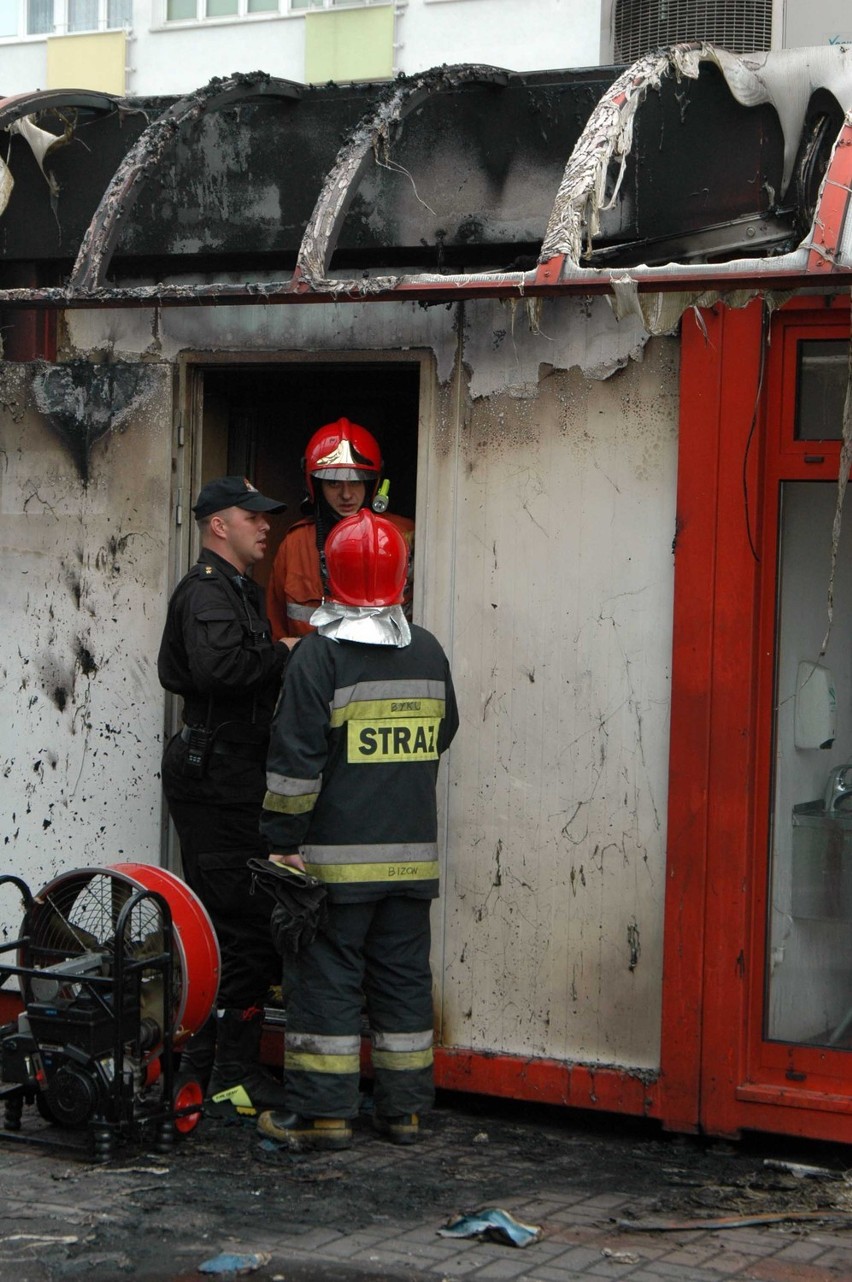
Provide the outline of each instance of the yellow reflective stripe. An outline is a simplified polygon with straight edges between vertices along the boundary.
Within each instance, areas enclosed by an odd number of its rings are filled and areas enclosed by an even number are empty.
[[[393,1033],[375,1030],[371,1030],[371,1037],[374,1047],[380,1050],[398,1053],[406,1053],[426,1050],[431,1048],[433,1043],[433,1028],[409,1033]]]
[[[398,697],[385,699],[353,701],[343,707],[332,709],[330,723],[332,728],[337,728],[349,720],[407,719],[413,715],[417,718],[444,718],[446,706],[444,699],[430,698],[411,698]]]
[[[401,1052],[373,1049],[371,1057],[373,1067],[394,1071],[407,1071],[429,1067],[433,1064],[433,1052],[431,1046],[429,1049],[417,1052]]]
[[[322,785],[322,774],[315,778],[305,779],[282,775],[273,771],[267,771],[266,779],[267,783],[267,790],[278,795],[300,796],[313,793],[319,793]]]
[[[315,806],[318,797],[317,793],[299,796],[287,796],[267,791],[264,798],[263,809],[284,814],[302,814],[312,810]]]
[[[350,1035],[326,1035],[310,1033],[299,1033],[288,1030],[286,1036],[287,1051],[327,1056],[359,1054],[361,1043],[361,1033]]]
[[[337,864],[321,864],[305,862],[306,871],[328,883],[361,882],[392,882],[437,879],[439,875],[439,861],[420,862]]]
[[[289,1051],[285,1049],[285,1071],[339,1074],[351,1074],[360,1072],[360,1054],[325,1055]]]

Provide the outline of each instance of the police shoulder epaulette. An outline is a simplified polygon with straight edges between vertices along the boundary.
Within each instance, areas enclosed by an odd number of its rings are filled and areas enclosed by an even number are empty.
[[[219,572],[214,566],[202,563],[196,563],[190,570],[187,577],[197,578],[201,580],[210,580],[214,579],[218,576]]]

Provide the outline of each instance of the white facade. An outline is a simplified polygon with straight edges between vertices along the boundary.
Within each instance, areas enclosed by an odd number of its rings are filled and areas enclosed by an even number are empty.
[[[0,0],[0,96],[49,87],[47,40],[89,30],[106,31],[125,24],[128,32],[125,90],[129,96],[172,95],[188,92],[216,77],[260,69],[276,77],[306,83],[305,15],[322,8],[338,12],[369,7],[372,0],[276,0],[262,0],[262,12],[256,0],[232,0],[219,7],[215,0],[196,0],[196,18],[169,17],[193,7],[187,0]],[[395,0],[393,73],[414,74],[441,64],[484,63],[520,72],[605,65],[613,61],[612,21],[616,0]],[[852,26],[844,0],[817,0],[806,6],[786,0],[773,0],[772,49],[852,42]],[[204,16],[218,7],[237,9],[230,16]],[[52,7],[52,30],[49,36],[44,30]],[[41,34],[26,34],[34,26],[41,28]]]
[[[599,65],[601,61],[601,0],[403,0],[395,4],[394,71],[412,74],[443,64],[484,63],[519,71]],[[236,17],[167,21],[166,0],[133,0],[127,59],[126,93],[136,96],[181,94],[206,83],[213,77],[260,70],[281,78],[305,83],[305,10],[280,0],[280,13],[250,13]],[[47,87],[46,36],[0,37],[0,94],[7,95]],[[67,33],[67,0],[55,0],[56,34]],[[7,0],[20,8],[20,32],[26,30],[26,4],[33,0]]]
[[[190,564],[189,521],[174,525],[175,504],[203,463],[200,409],[193,410],[192,370],[237,362],[353,361],[353,380],[368,375],[371,360],[420,362],[415,614],[448,649],[458,690],[462,726],[444,767],[443,893],[434,913],[436,1005],[445,1045],[655,1070],[659,1063],[679,340],[648,338],[637,319],[617,322],[606,302],[566,299],[540,307],[481,302],[423,310],[412,303],[68,313],[64,357],[144,362],[146,382],[118,427],[91,447],[89,484],[83,484],[33,398],[34,366],[5,366],[1,425],[7,461],[0,491],[0,540],[6,567],[4,616],[21,622],[2,636],[0,811],[6,828],[6,866],[38,887],[67,867],[161,858],[160,757],[166,704],[156,679],[156,656],[170,582]]]

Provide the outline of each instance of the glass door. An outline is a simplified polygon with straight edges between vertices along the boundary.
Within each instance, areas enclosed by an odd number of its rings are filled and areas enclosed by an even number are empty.
[[[767,853],[765,884],[755,875],[755,963],[748,1072],[737,1094],[747,1099],[753,1086],[808,1096],[847,1093],[851,1061],[842,1052],[852,1049],[852,488],[848,507],[838,520],[838,475],[849,359],[848,321],[838,319],[833,328],[816,314],[801,322],[779,325],[768,405],[761,569],[763,584],[759,684],[763,692],[758,720],[763,747],[758,756],[755,870],[761,868],[761,849]],[[769,767],[761,785],[760,761]]]
[[[841,528],[833,593],[833,619],[829,630],[827,607],[837,486],[829,482],[786,481],[781,484],[778,571],[778,629],[767,935],[764,1035],[770,1041],[852,1049],[852,511]]]

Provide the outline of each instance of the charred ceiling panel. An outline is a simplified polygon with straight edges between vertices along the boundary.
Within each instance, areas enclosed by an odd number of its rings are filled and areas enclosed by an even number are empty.
[[[697,80],[663,79],[657,92],[649,94],[636,118],[634,137],[617,206],[601,215],[601,231],[584,260],[599,265],[733,257],[737,252],[792,248],[796,240],[796,205],[782,200],[784,140],[776,110],[767,103],[748,108],[734,99],[718,67],[705,63]],[[737,139],[737,146],[724,146],[723,139]]]
[[[134,217],[137,199],[151,177],[172,163],[175,146],[182,133],[191,135],[196,158],[193,177],[201,170],[202,153],[197,135],[197,122],[242,103],[269,98],[287,103],[301,96],[301,87],[260,74],[234,76],[226,80],[214,80],[202,89],[174,104],[146,129],[121,162],[103,195],[81,245],[71,278],[72,288],[91,291],[102,286],[122,231]],[[226,177],[208,188],[186,190],[184,204],[177,212],[171,208],[168,224],[171,229],[183,222],[179,232],[185,236],[194,214],[195,241],[204,223],[205,210],[211,218],[216,210],[226,218],[229,213],[227,198],[232,187]],[[239,172],[239,157],[231,152],[232,168]],[[193,202],[193,195],[201,198],[198,207]],[[189,252],[197,252],[195,244]]]
[[[8,243],[29,247],[30,279],[56,282],[53,288],[0,289],[0,305],[91,306],[271,301],[290,302],[414,297],[434,302],[467,297],[608,292],[622,308],[630,292],[702,297],[722,279],[726,293],[810,286],[815,238],[829,211],[818,205],[837,182],[821,183],[829,163],[836,166],[843,113],[852,106],[852,54],[843,49],[797,50],[742,59],[703,43],[653,51],[625,71],[513,73],[477,66],[442,67],[385,85],[308,90],[256,73],[213,82],[166,109],[128,143],[111,178],[108,164],[82,178],[67,170],[58,178],[61,243],[74,250],[67,190],[78,181],[101,194],[72,270],[45,233],[45,208],[56,219],[56,202],[34,160],[25,187],[8,206]],[[835,274],[851,270],[839,232],[819,247],[819,263]],[[102,124],[113,154],[124,117],[110,109]],[[29,206],[40,209],[39,234],[26,243]],[[68,165],[73,149],[65,146],[54,163]],[[9,104],[0,102],[0,128]]]
[[[125,154],[149,122],[149,113],[159,115],[163,104],[118,102],[105,96],[65,91],[47,95],[33,95],[34,119],[40,128],[59,135],[68,130],[69,142],[52,152],[44,165],[57,193],[52,200],[50,186],[24,136],[13,136],[3,148],[14,182],[9,204],[0,221],[0,251],[4,260],[48,261],[54,259],[73,262],[106,185]],[[0,108],[0,127],[7,127],[15,113]]]
[[[322,182],[340,146],[366,110],[369,99],[364,89],[315,90],[305,87],[303,99],[241,103],[200,119],[192,129],[181,130],[168,165],[153,175],[138,196],[134,218],[123,231],[117,250],[118,259],[159,257],[163,252],[178,257],[187,253],[214,254],[293,265],[301,238]]]
[[[299,100],[274,95],[274,81],[260,76],[260,83],[273,85],[268,95],[211,110],[205,101],[210,86],[183,100],[188,110],[178,130],[168,120],[178,107],[163,100],[134,104],[129,111],[82,115],[71,145],[51,161],[61,196],[54,212],[45,182],[23,140],[16,140],[16,192],[0,224],[4,258],[53,259],[63,274],[75,257],[100,200],[125,158],[140,171],[131,202],[124,201],[111,274],[176,271],[189,261],[243,262],[291,270],[315,202],[342,146],[347,145],[398,85],[305,87]],[[389,155],[370,160],[351,195],[352,207],[339,232],[338,259],[354,266],[401,262],[435,268],[503,258],[516,244],[536,253],[566,159],[596,102],[612,80],[612,71],[542,73],[526,76],[503,73],[504,88],[454,81],[442,70],[432,74],[437,92],[423,99],[393,137]],[[39,126],[60,133],[64,116],[53,111],[37,115]]]
[[[487,83],[483,69],[482,83],[446,83],[419,103],[398,128],[385,138],[360,179],[331,264],[336,271],[355,260],[352,251],[384,251],[384,263],[404,262],[439,271],[455,264],[504,267],[519,255],[536,256],[560,179],[561,156],[570,152],[595,104],[602,80],[558,77],[524,84],[515,76]]]
[[[346,211],[336,242],[335,270],[399,264],[432,268],[500,261],[518,245],[536,253],[567,155],[610,77],[608,73],[556,73],[549,78],[501,74],[498,85],[487,79],[490,69],[464,68],[465,76],[444,68],[401,85],[306,89],[298,102],[262,101],[207,115],[180,133],[169,165],[152,174],[116,247],[115,271],[132,269],[131,256],[147,258],[164,253],[238,256],[291,270],[318,197],[341,155],[366,139],[368,156],[362,170],[346,172]],[[419,104],[391,131],[388,102],[417,91]],[[381,135],[382,147],[373,151],[370,132]]]

